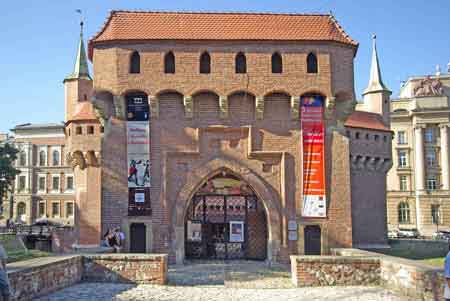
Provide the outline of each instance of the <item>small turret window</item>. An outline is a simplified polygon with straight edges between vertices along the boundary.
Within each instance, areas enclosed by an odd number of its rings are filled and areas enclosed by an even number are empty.
[[[209,74],[211,71],[211,60],[210,56],[208,52],[203,52],[200,58],[200,70],[199,70],[201,74]]]
[[[169,74],[174,74],[175,72],[175,57],[173,53],[174,52],[169,52],[165,55],[164,60],[164,73]]]
[[[317,58],[315,54],[311,53],[309,53],[307,57],[307,73],[318,73],[318,69]]]
[[[283,71],[283,67],[282,58],[280,54],[276,52],[276,53],[273,54],[271,59],[272,73],[282,73]]]
[[[136,51],[131,55],[130,62],[130,73],[135,74],[141,73],[140,72],[140,56],[138,52]]]
[[[93,135],[94,133],[94,127],[92,126],[88,126],[87,130],[87,134],[89,135]]]
[[[82,135],[82,127],[81,126],[77,126],[76,129],[76,135]]]

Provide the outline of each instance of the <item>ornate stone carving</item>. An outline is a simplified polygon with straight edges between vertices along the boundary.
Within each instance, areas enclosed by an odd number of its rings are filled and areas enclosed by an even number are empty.
[[[228,98],[225,96],[220,96],[219,99],[220,117],[220,118],[224,119],[228,118]]]
[[[74,170],[77,166],[82,170],[83,170],[87,167],[85,159],[82,152],[80,151],[76,151],[72,153],[68,153],[66,156],[66,161],[68,165],[70,165]]]
[[[291,119],[294,120],[298,120],[300,119],[299,115],[300,101],[300,97],[296,96],[292,96],[291,99]]]
[[[155,96],[148,96],[148,100],[150,109],[150,114],[151,118],[159,118],[159,99]]]
[[[258,97],[256,97],[256,101],[255,104],[256,108],[255,109],[256,119],[263,119],[264,111],[264,97],[262,96]]]
[[[432,79],[429,75],[427,78],[423,79],[415,86],[414,91],[414,97],[431,96],[442,96],[443,94],[443,88],[442,84],[439,79]]]
[[[185,110],[185,117],[188,118],[193,118],[194,112],[193,104],[193,100],[192,96],[184,96],[183,101],[184,106]]]
[[[99,100],[94,97],[92,99],[93,109],[94,107],[94,112],[96,116],[102,125],[103,126],[105,125],[105,121],[110,117],[106,115],[105,109],[103,105],[103,101]]]

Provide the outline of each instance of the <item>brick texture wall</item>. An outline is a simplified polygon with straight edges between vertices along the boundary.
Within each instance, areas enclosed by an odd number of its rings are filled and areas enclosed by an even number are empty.
[[[273,240],[271,252],[274,258],[281,254],[287,260],[287,255],[299,252],[297,242],[287,240],[287,222],[294,219],[301,223],[315,223],[327,228],[327,246],[352,246],[352,237],[348,142],[341,133],[327,131],[327,185],[329,204],[329,219],[305,219],[300,218],[302,193],[301,181],[302,173],[301,131],[299,117],[291,118],[291,97],[298,97],[306,93],[319,93],[327,97],[343,94],[353,97],[353,48],[331,43],[292,43],[214,42],[156,42],[141,44],[98,46],[94,51],[94,96],[104,97],[105,107],[115,107],[115,115],[120,111],[120,98],[133,91],[141,91],[149,95],[151,105],[157,102],[159,115],[152,116],[150,123],[151,147],[151,182],[152,227],[152,252],[169,252],[172,259],[183,244],[184,211],[197,187],[209,177],[224,169],[248,181],[267,207],[269,237]],[[126,134],[124,121],[112,117],[107,121],[102,147],[102,229],[119,226],[127,219]],[[247,74],[234,74],[234,56],[244,48],[247,58]],[[176,74],[163,74],[163,55],[170,50],[175,54]],[[211,74],[198,74],[199,55],[206,50],[211,54]],[[141,74],[129,74],[129,58],[133,50],[139,50],[141,58]],[[270,59],[275,50],[283,55],[283,74],[271,74]],[[318,55],[319,74],[306,74],[306,55],[312,51]],[[185,96],[193,99],[193,118],[186,117]],[[228,115],[222,116],[218,98],[228,98]],[[260,120],[256,111],[256,98],[263,98],[265,108]]]

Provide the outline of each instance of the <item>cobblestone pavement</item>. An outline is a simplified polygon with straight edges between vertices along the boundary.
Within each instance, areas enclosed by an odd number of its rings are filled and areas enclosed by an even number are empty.
[[[169,282],[168,286],[97,283],[81,283],[35,300],[42,301],[86,301],[91,300],[100,301],[104,300],[127,301],[155,300],[164,301],[232,301],[243,300],[247,301],[260,300],[276,301],[305,300],[388,300],[395,300],[404,301],[409,299],[390,292],[379,287],[331,287],[309,288],[293,288],[289,278],[290,274],[288,266],[278,265],[268,266],[264,263],[252,262],[226,262],[216,261],[212,262],[192,263],[182,266],[169,266]]]

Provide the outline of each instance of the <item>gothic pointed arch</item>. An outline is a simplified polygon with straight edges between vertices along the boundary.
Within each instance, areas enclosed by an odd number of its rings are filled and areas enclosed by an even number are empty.
[[[169,74],[174,74],[176,66],[175,65],[175,56],[173,52],[171,51],[170,51],[164,55],[164,73]]]

